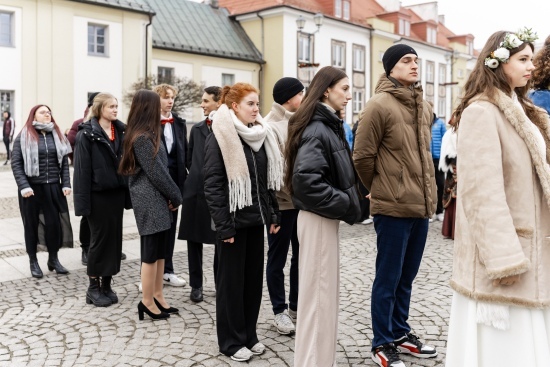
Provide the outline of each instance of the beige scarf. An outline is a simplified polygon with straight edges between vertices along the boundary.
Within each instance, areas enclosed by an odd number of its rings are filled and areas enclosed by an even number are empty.
[[[240,121],[233,111],[223,104],[211,118],[214,122],[212,126],[214,134],[221,151],[229,183],[229,195],[230,213],[247,206],[252,205],[251,181],[244,150],[239,137],[257,153],[264,144],[268,160],[268,189],[280,190],[282,183],[283,161],[276,139],[270,127],[263,120],[258,114],[255,125],[249,128]]]

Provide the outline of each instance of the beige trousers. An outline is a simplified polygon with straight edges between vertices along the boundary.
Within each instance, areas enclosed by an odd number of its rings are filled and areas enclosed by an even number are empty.
[[[299,263],[299,285],[298,308],[295,343],[294,367],[331,367],[336,366],[336,349],[338,326],[339,298],[339,240],[338,236],[339,226],[339,221],[325,218],[307,211],[299,211],[297,223],[297,232],[300,246]]]

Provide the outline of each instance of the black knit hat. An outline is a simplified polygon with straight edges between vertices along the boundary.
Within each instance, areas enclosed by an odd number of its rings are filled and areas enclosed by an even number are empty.
[[[395,44],[387,49],[382,58],[383,66],[387,76],[389,76],[390,72],[403,56],[407,54],[414,54],[418,56],[416,51],[410,46],[405,44]]]
[[[90,95],[88,99],[88,107],[90,107],[94,104],[93,103],[94,98],[101,92],[97,92],[90,94]]]
[[[283,77],[274,84],[273,91],[273,97],[275,102],[281,105],[285,103],[300,92],[304,90],[304,86],[298,79],[291,77]]]

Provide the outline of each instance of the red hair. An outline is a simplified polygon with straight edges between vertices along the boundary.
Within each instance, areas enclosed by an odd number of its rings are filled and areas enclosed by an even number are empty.
[[[38,141],[38,134],[36,130],[33,125],[33,123],[35,120],[35,116],[36,112],[40,107],[45,106],[51,113],[51,110],[48,105],[40,104],[33,107],[30,112],[27,120],[24,126],[24,128],[26,127],[31,138],[35,140],[36,141]],[[60,139],[63,140],[64,135],[63,135],[55,121],[53,115],[51,115],[51,123],[52,121],[54,123],[54,127]]]
[[[228,107],[228,108],[232,109],[232,103],[234,102],[238,104],[246,96],[251,93],[259,94],[258,90],[252,85],[248,83],[239,82],[231,86],[225,86],[222,91],[221,100],[222,105],[224,102]]]

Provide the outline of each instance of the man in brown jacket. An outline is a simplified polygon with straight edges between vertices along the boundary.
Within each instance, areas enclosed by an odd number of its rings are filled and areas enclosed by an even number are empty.
[[[430,150],[432,109],[424,99],[421,86],[417,83],[418,75],[417,52],[406,44],[397,44],[387,49],[383,57],[383,64],[386,73],[381,76],[376,88],[375,95],[367,102],[357,129],[356,144],[353,155],[355,167],[362,182],[371,194],[371,211],[377,236],[376,274],[372,290],[371,313],[374,336],[372,343],[372,360],[380,366],[395,367],[405,367],[397,353],[406,353],[422,358],[436,357],[437,353],[434,347],[423,344],[412,332],[407,322],[413,281],[417,274],[424,250],[428,229],[428,220],[435,212],[436,198],[434,171]]]

